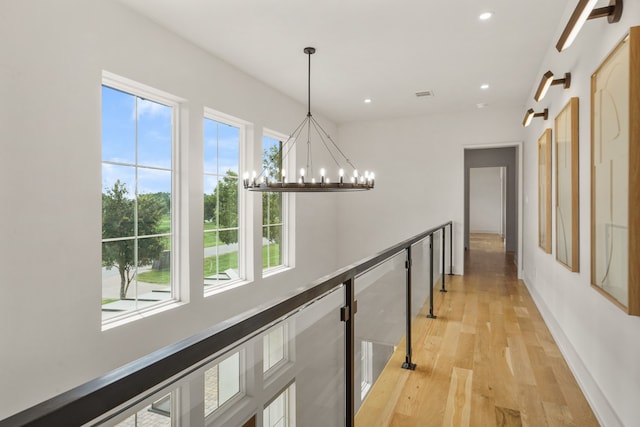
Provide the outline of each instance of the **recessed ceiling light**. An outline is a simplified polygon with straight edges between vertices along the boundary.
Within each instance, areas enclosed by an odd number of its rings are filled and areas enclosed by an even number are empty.
[[[483,84],[479,87],[484,90],[485,90],[489,88],[489,85],[487,84]]]
[[[364,103],[368,104],[372,102],[373,101],[369,98],[365,98],[367,99],[364,99]]]
[[[479,19],[484,21],[490,19],[493,15],[493,13],[491,12],[484,12],[479,15]]]
[[[478,109],[483,109],[488,107],[488,103],[479,103],[477,104],[476,105]]]

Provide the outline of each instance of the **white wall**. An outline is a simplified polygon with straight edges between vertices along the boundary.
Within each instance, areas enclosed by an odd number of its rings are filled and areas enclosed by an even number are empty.
[[[576,3],[570,1],[563,18],[539,70],[538,77],[549,69],[557,75],[572,72],[571,88],[552,87],[546,97],[537,106],[533,98],[538,81],[532,82],[532,89],[526,105],[538,111],[549,107],[549,121],[535,119],[526,132],[525,153],[525,169],[524,278],[546,321],[603,425],[610,426],[636,426],[640,417],[640,335],[640,318],[628,316],[597,292],[590,285],[590,76],[632,25],[640,25],[640,3],[626,1],[622,19],[618,24],[608,24],[605,19],[588,21],[571,47],[559,54],[555,49],[555,44]],[[572,97],[579,97],[579,191],[580,273],[572,273],[555,261],[555,244],[553,254],[546,254],[537,246],[537,154],[536,141],[546,127],[552,128],[554,118]],[[555,212],[552,233],[555,242]]]
[[[202,114],[205,106],[254,123],[252,160],[259,166],[262,127],[288,134],[306,113],[306,108],[112,1],[94,0],[3,2],[0,17],[0,139],[3,148],[0,158],[0,279],[2,294],[0,301],[0,419],[201,330],[221,320],[288,292],[336,269],[336,198],[328,194],[320,198],[304,195],[297,197],[296,269],[262,280],[259,263],[253,269],[257,279],[251,284],[204,299],[202,281]],[[186,216],[181,240],[188,245],[183,281],[179,284],[186,304],[101,332],[101,288],[101,166],[100,89],[102,69],[184,98],[182,140],[185,147],[181,173],[185,195],[181,208]],[[260,260],[260,196],[252,192],[255,257]],[[336,127],[320,119],[332,133]]]
[[[344,262],[352,262],[434,226],[450,220],[454,220],[454,273],[460,274],[463,269],[464,160],[464,147],[521,141],[524,134],[521,124],[521,111],[488,108],[461,113],[351,123],[339,126],[340,140],[351,157],[360,164],[374,170],[376,175],[376,187],[373,191],[340,197],[339,204],[340,259]]]
[[[470,168],[470,222],[469,227],[471,233],[490,233],[501,234],[502,204],[502,195],[501,168],[497,167],[488,167],[486,168]]]

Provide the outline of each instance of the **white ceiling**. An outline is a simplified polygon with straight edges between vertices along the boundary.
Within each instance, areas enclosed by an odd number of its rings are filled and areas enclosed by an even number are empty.
[[[532,88],[539,80],[540,61],[553,41],[568,0],[212,0],[119,0],[124,4],[220,58],[304,104],[307,96],[307,58],[303,51],[304,46],[315,46],[318,52],[312,56],[311,112],[317,112],[338,123],[424,114],[469,111],[477,108],[477,103],[487,103],[489,108],[511,107],[523,110]],[[416,98],[415,91],[433,90],[434,98]],[[487,10],[495,14],[489,21],[480,21],[477,16]],[[491,86],[486,90],[479,89],[484,82]],[[373,102],[364,105],[364,98],[371,98]]]

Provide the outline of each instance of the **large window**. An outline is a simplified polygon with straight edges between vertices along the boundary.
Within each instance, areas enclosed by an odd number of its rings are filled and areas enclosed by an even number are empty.
[[[241,141],[243,137],[242,126],[218,120],[211,113],[204,121],[204,280],[205,288],[218,288],[242,279],[241,265],[242,259],[239,242],[239,182],[238,178]]]
[[[236,352],[218,364],[208,369],[205,373],[204,410],[205,417],[209,415],[236,396],[242,394],[241,358],[241,354]]]
[[[268,372],[273,370],[287,361],[289,356],[288,347],[289,347],[288,338],[288,324],[282,324],[274,328],[263,337],[263,372],[266,376]]]
[[[172,277],[173,256],[172,251],[172,238],[174,234],[173,153],[175,149],[175,138],[174,119],[177,113],[177,103],[144,87],[105,79],[102,88],[102,312],[104,320],[153,306],[175,298]]]
[[[288,387],[272,401],[263,411],[263,427],[295,427],[295,383]]]
[[[263,233],[262,266],[265,271],[271,270],[281,266],[286,265],[284,254],[287,249],[285,244],[287,240],[284,234],[286,233],[285,222],[286,211],[284,205],[284,200],[283,193],[262,193],[263,225]],[[263,138],[263,166],[270,178],[280,180],[282,179],[283,160],[282,157],[282,140],[266,135]]]

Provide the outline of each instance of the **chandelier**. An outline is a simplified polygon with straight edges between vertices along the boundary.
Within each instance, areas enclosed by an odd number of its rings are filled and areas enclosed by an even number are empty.
[[[280,165],[266,164],[260,176],[254,171],[250,176],[248,172],[244,172],[243,179],[244,188],[250,191],[269,192],[332,192],[369,190],[374,188],[375,176],[373,172],[365,171],[362,175],[331,137],[314,118],[311,113],[310,93],[311,71],[311,55],[315,53],[316,49],[312,47],[306,47],[303,52],[308,55],[308,112],[304,119],[291,134],[286,141],[281,144],[277,155],[270,158],[270,163],[279,158],[283,162],[287,155],[306,129],[307,157],[306,168],[300,168],[299,175],[290,179],[286,175],[284,168],[278,170]],[[332,180],[324,167],[319,169],[319,174],[316,178],[313,163],[311,134],[315,133],[335,163],[338,174],[336,179]],[[271,172],[279,171],[275,176],[271,176]],[[345,176],[345,166],[349,173]]]

